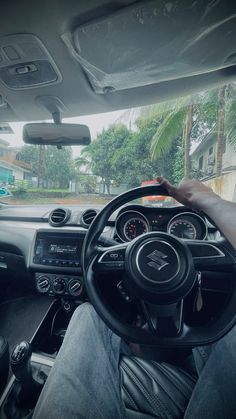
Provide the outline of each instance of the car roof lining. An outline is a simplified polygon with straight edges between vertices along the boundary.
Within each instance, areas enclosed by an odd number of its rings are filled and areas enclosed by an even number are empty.
[[[104,20],[104,16],[123,13],[126,6],[128,12],[131,5],[141,4],[138,2],[125,0],[109,1],[101,0],[81,1],[69,0],[65,2],[56,0],[36,2],[32,5],[29,0],[23,0],[19,2],[5,2],[1,5],[0,28],[0,37],[4,37],[14,34],[33,34],[41,41],[59,70],[62,79],[59,83],[44,85],[38,87],[20,90],[10,88],[0,81],[0,107],[0,122],[41,120],[50,118],[50,114],[42,98],[50,97],[62,103],[62,117],[68,117],[93,114],[151,104],[181,96],[190,95],[195,92],[235,81],[236,77],[236,52],[230,51],[231,61],[227,62],[222,45],[218,42],[219,49],[222,54],[222,62],[226,64],[220,68],[214,67],[200,74],[191,74],[169,80],[155,80],[150,84],[138,85],[128,89],[126,85],[121,89],[103,94],[96,92],[86,71],[70,52],[62,39],[63,34],[68,33],[74,35],[78,29],[91,23]],[[236,11],[236,6],[230,2],[218,1],[216,6],[209,8],[212,1],[199,1],[199,6],[203,7],[202,14],[207,13],[208,22],[220,21],[228,17],[231,22]],[[195,0],[176,0],[173,4],[180,7],[194,7]],[[236,32],[236,25],[228,27],[230,45],[235,44]],[[181,14],[176,12],[180,20],[177,25],[181,25]],[[159,4],[167,4],[167,1],[155,2]],[[94,55],[92,46],[90,53]],[[162,32],[160,36],[166,36]],[[217,36],[215,42],[217,46]]]

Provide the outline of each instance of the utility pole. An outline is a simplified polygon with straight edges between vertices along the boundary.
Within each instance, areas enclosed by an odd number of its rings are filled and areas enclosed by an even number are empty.
[[[39,162],[38,179],[38,188],[43,188],[43,184],[45,171],[45,145],[40,145],[39,148]]]

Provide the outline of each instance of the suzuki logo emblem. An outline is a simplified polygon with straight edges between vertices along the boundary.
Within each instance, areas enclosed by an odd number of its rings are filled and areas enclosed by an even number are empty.
[[[161,252],[162,251],[155,250],[146,257],[150,259],[150,261],[147,265],[159,271],[166,266],[170,264],[163,259],[166,259],[168,256]]]

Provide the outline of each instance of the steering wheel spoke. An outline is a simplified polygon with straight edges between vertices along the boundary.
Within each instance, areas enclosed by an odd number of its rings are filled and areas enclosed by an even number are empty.
[[[183,298],[181,300],[175,303],[170,304],[166,305],[156,305],[148,303],[143,301],[141,302],[143,310],[150,332],[156,336],[161,337],[173,337],[178,336],[182,333],[183,327]]]
[[[97,248],[97,256],[93,264],[93,271],[95,272],[114,271],[123,271],[125,268],[125,254],[127,246],[127,242],[122,244],[118,245],[107,248],[106,248],[99,246]]]
[[[192,241],[188,240],[186,242],[192,255],[193,259],[194,266],[196,270],[217,270],[221,269],[232,268],[232,266],[236,264],[236,254],[235,256],[231,253],[229,249],[224,246],[219,242],[215,241],[209,241],[209,242],[197,240]]]

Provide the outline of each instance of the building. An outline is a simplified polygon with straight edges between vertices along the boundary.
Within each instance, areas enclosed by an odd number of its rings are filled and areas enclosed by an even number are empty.
[[[199,172],[201,178],[204,179],[216,176],[216,132],[210,132],[198,146],[194,151],[191,156],[192,166],[195,170]],[[222,171],[222,174],[227,173],[232,170],[236,170],[236,148],[235,150],[225,138],[223,145]]]
[[[222,175],[217,178],[216,175],[216,151],[217,143],[216,139],[217,133],[211,131],[196,148],[191,155],[191,165],[198,175],[199,178],[221,196],[226,199],[236,201],[236,151],[229,142],[224,139],[222,161]]]
[[[27,180],[31,178],[31,174],[32,168],[31,164],[21,161],[17,160],[17,154],[19,149],[14,147],[10,147],[8,142],[4,140],[0,139],[0,184],[14,184],[16,181]]]

